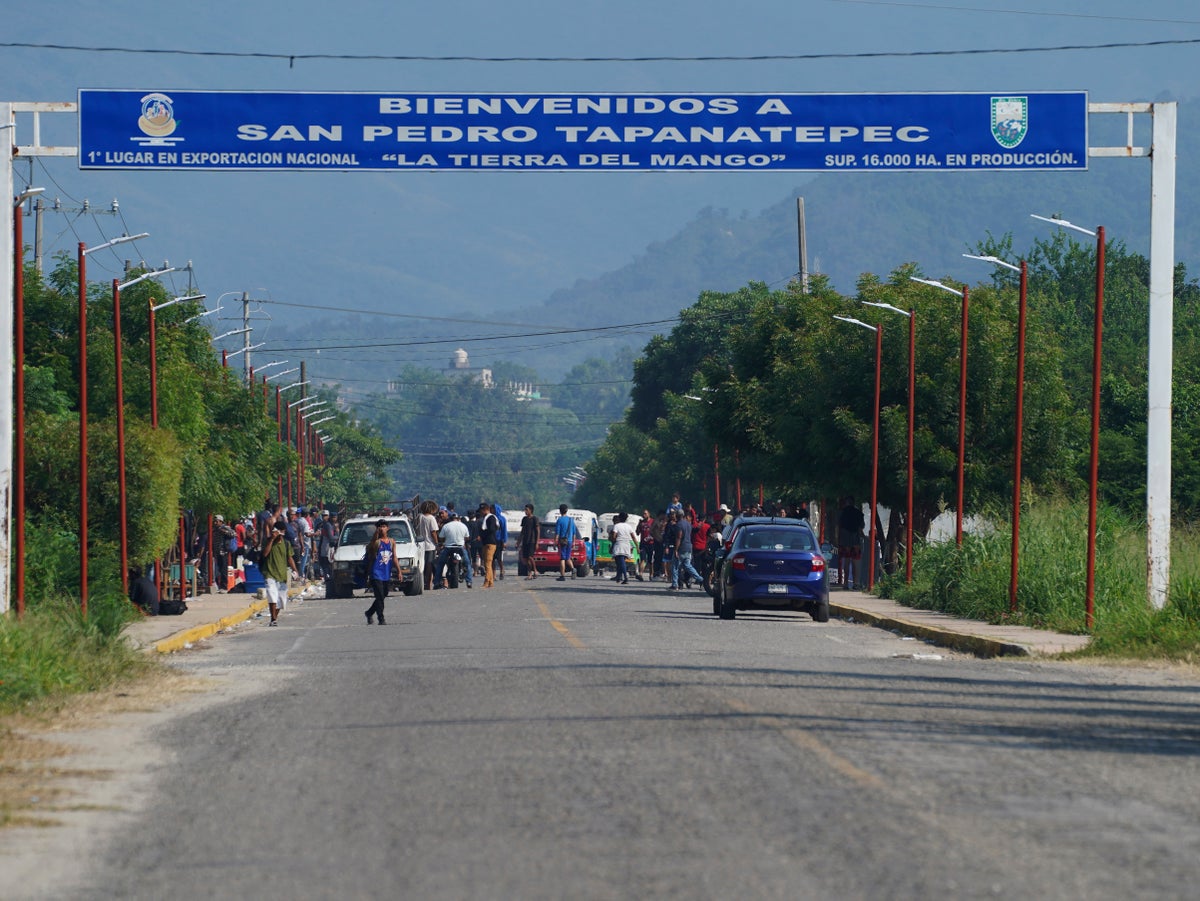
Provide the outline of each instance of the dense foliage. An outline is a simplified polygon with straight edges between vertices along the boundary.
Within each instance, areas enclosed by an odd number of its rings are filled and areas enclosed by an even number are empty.
[[[818,277],[805,295],[795,282],[778,291],[756,282],[733,293],[704,292],[669,334],[653,338],[634,366],[633,406],[592,460],[578,502],[595,509],[629,508],[664,498],[677,489],[697,504],[756,500],[760,488],[769,499],[869,496],[874,406],[874,334],[833,317],[844,314],[882,327],[879,499],[884,506],[903,509],[907,476],[908,318],[863,303],[877,301],[914,313],[916,321],[914,482],[915,522],[919,531],[942,509],[955,504],[958,437],[960,299],[912,280],[918,267],[906,264],[884,279],[864,274],[853,298],[841,295]],[[1025,370],[1023,480],[1030,491],[1078,496],[1087,482],[1096,249],[1058,234],[1030,248]],[[990,282],[970,287],[964,493],[968,510],[1001,509],[1011,499],[1014,444],[1018,292],[1015,275],[999,268]],[[1140,516],[1144,509],[1148,275],[1147,260],[1117,244],[1107,246],[1100,482],[1104,499]],[[1200,288],[1180,266],[1176,276],[1175,332],[1174,502],[1177,516],[1196,518],[1199,472]],[[980,252],[1015,259],[1010,237],[982,243]]]
[[[130,561],[143,563],[164,554],[177,544],[180,513],[239,515],[259,508],[265,497],[277,497],[279,483],[298,462],[297,452],[280,441],[272,400],[259,386],[248,390],[237,371],[222,367],[206,328],[188,320],[203,309],[195,301],[166,306],[155,315],[158,428],[151,423],[150,305],[169,301],[161,284],[149,279],[120,292]],[[51,595],[66,596],[78,593],[79,432],[78,267],[74,260],[61,255],[44,279],[31,266],[25,269],[26,368],[26,494],[29,543],[26,598],[33,604]],[[116,360],[111,286],[88,284],[89,309],[87,342],[89,575],[94,596],[118,588],[119,480],[116,425]],[[375,437],[356,428],[343,413],[332,421],[324,465],[309,465],[309,496],[332,504],[387,494],[384,468],[398,457]]]

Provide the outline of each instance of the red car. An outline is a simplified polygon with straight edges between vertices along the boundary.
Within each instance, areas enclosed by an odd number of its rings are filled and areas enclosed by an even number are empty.
[[[540,523],[539,528],[539,536],[534,558],[534,564],[538,573],[560,572],[561,555],[557,543],[555,523]],[[588,576],[589,570],[586,545],[582,538],[576,537],[572,551],[571,564],[577,576]]]

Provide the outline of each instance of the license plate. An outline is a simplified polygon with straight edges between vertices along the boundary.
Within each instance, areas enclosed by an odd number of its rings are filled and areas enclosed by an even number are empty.
[[[768,585],[768,593],[773,594],[787,594],[788,590],[788,585],[773,583]]]

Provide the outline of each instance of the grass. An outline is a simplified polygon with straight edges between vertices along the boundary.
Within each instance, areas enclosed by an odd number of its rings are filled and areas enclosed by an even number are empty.
[[[1087,506],[1060,500],[1041,500],[1022,514],[1016,613],[1009,612],[1011,526],[996,517],[997,530],[985,535],[966,535],[961,548],[952,542],[917,545],[913,563],[913,584],[905,584],[902,572],[883,577],[878,591],[906,605],[994,623],[1007,623],[1078,634],[1087,633],[1085,603]],[[1085,655],[1162,660],[1192,664],[1200,663],[1200,534],[1194,529],[1173,529],[1170,603],[1161,612],[1151,609],[1146,601],[1145,527],[1111,507],[1098,510],[1093,640]]]
[[[122,628],[139,615],[120,595],[98,595],[89,599],[89,614],[86,619],[80,615],[77,600],[57,597],[31,603],[21,619],[11,616],[0,619],[0,716],[27,709],[36,704],[69,695],[100,690],[142,675],[155,664],[133,648],[121,637]]]

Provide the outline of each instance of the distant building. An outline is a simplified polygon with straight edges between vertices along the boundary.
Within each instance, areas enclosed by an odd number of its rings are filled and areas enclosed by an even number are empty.
[[[494,387],[492,371],[488,368],[478,368],[470,366],[469,356],[466,349],[460,348],[455,350],[447,366],[447,371],[452,374],[469,374],[486,389]]]

